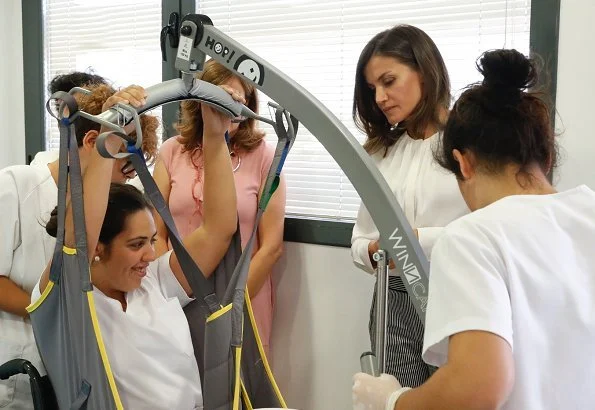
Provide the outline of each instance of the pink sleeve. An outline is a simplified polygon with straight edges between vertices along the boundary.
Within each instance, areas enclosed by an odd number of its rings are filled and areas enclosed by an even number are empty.
[[[174,157],[174,152],[176,148],[179,143],[176,136],[170,138],[163,142],[159,150],[158,156],[158,160],[162,161],[169,175],[171,169],[171,165]]]
[[[263,151],[262,155],[261,168],[261,185],[265,183],[271,165],[274,158],[275,151],[275,147],[263,140],[262,142],[262,146],[258,148],[258,149]]]
[[[276,147],[263,141],[263,148],[258,148],[263,150],[262,162],[261,171],[261,190],[264,189],[269,170],[274,158],[275,152]],[[282,196],[281,200],[283,204],[284,209],[286,205],[286,187],[285,178],[282,170],[280,183],[275,193],[278,196]]]

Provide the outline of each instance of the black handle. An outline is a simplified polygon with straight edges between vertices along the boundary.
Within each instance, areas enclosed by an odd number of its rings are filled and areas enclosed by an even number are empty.
[[[15,375],[20,374],[28,374],[28,369],[30,372],[31,368],[37,375],[39,377],[37,370],[33,367],[29,361],[22,359],[14,359],[5,363],[0,366],[0,380],[5,380]]]
[[[169,38],[169,43],[172,48],[177,48],[179,44],[179,39],[180,35],[179,32],[180,18],[178,12],[172,12],[170,15],[168,25],[162,28],[160,38],[160,42],[162,55],[162,59],[164,62],[167,61],[166,48],[166,38]]]

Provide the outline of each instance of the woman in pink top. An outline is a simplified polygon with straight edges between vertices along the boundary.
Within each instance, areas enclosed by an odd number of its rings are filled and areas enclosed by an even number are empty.
[[[170,209],[179,233],[182,238],[195,230],[202,222],[203,183],[204,179],[201,147],[203,126],[199,101],[186,101],[181,103],[181,116],[178,128],[181,135],[168,139],[161,147],[154,172],[154,178]],[[242,246],[246,245],[254,226],[258,203],[274,153],[274,148],[267,145],[263,138],[265,133],[257,129],[254,118],[238,123],[232,123],[229,133],[229,147],[235,179]],[[247,285],[260,336],[266,352],[268,352],[274,301],[271,273],[273,266],[282,253],[285,206],[285,185],[282,177],[280,186],[270,201],[258,227]],[[244,99],[247,106],[257,113],[258,102],[256,89],[214,60],[208,60],[199,78],[216,85],[229,85]],[[158,236],[156,250],[158,255],[164,253],[171,247],[165,226],[160,219],[157,224]]]

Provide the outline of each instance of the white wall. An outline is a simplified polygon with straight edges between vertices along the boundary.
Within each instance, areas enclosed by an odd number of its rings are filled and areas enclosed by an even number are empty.
[[[584,183],[595,190],[595,127],[593,126],[595,89],[595,47],[593,43],[595,36],[595,0],[561,0],[559,51],[558,58],[557,103],[558,117],[556,123],[557,130],[562,133],[559,140],[561,148],[561,162],[555,180],[559,189],[566,189]]]
[[[24,108],[22,23],[21,0],[1,0],[0,5],[0,57],[0,97],[0,125],[2,132],[0,132],[0,169],[13,164],[25,164],[25,143]]]
[[[370,350],[370,345],[367,327],[374,283],[373,277],[354,267],[349,250],[344,248],[294,243],[285,243],[285,252],[274,273],[277,300],[272,338],[272,365],[277,381],[289,407],[304,410],[352,409],[351,392],[352,375],[359,370],[359,358],[362,352]]]

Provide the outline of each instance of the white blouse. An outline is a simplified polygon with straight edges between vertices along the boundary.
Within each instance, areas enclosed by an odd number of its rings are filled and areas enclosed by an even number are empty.
[[[390,149],[383,158],[384,148],[371,156],[393,192],[407,219],[413,228],[418,230],[420,244],[427,257],[431,257],[431,250],[443,227],[452,221],[470,212],[459,190],[455,176],[442,168],[434,161],[433,154],[441,134],[437,133],[426,139],[413,139],[405,132]],[[359,210],[357,220],[353,230],[351,251],[353,260],[356,266],[370,273],[375,273],[368,255],[368,244],[373,241],[379,239],[379,233],[363,203]],[[396,270],[391,270],[391,276],[397,276]]]

